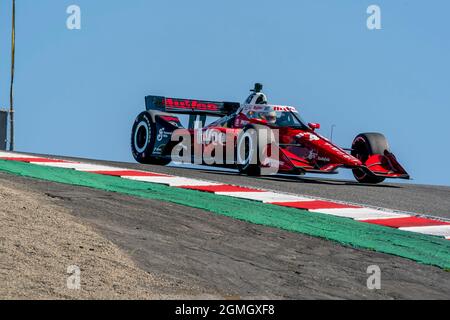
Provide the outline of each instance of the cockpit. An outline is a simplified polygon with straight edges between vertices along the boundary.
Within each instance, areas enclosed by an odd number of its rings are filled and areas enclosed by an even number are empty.
[[[307,129],[307,127],[302,120],[296,110],[292,107],[279,106],[263,105],[250,105],[243,109],[242,113],[245,114],[248,119],[257,119],[262,120],[268,124],[278,127],[292,127],[302,129]]]

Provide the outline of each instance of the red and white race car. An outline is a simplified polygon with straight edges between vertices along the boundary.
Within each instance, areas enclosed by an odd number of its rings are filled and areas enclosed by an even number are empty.
[[[362,133],[355,138],[350,149],[342,149],[315,131],[321,127],[315,123],[305,123],[295,108],[287,106],[273,105],[268,104],[266,96],[262,92],[262,84],[256,84],[250,95],[244,103],[207,101],[150,96],[146,96],[146,110],[138,115],[132,128],[131,145],[133,157],[140,163],[165,165],[174,160],[174,155],[182,153],[184,161],[224,167],[235,167],[243,174],[258,175],[263,173],[265,167],[272,167],[276,164],[276,172],[293,174],[320,173],[333,174],[341,167],[351,169],[357,181],[363,183],[379,183],[388,178],[396,178],[409,179],[409,175],[390,151],[386,138],[381,133]],[[184,129],[178,115],[189,114],[189,127]],[[205,126],[208,115],[219,119]]]

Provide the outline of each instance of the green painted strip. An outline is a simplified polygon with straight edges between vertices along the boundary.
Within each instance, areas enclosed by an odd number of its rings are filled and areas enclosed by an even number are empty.
[[[434,265],[446,269],[450,269],[450,241],[436,237],[423,235],[375,225],[358,222],[354,220],[310,212],[293,208],[282,207],[248,200],[228,197],[191,190],[180,189],[162,185],[100,175],[72,170],[8,161],[0,161],[0,170],[12,174],[67,184],[88,187],[151,199],[174,203],[205,210],[218,214],[261,225],[269,226],[331,240],[344,245],[373,250],[403,257],[425,264]]]

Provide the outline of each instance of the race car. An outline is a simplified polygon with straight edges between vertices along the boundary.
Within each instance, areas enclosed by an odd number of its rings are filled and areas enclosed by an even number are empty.
[[[410,179],[409,175],[390,150],[386,139],[382,133],[362,133],[357,135],[349,149],[341,148],[315,131],[321,128],[318,123],[305,123],[296,108],[289,106],[268,104],[266,95],[262,92],[263,86],[257,83],[244,103],[208,101],[201,100],[172,98],[151,95],[146,97],[146,110],[137,116],[132,128],[131,141],[132,155],[138,163],[149,164],[168,165],[179,154],[183,161],[214,166],[237,168],[241,174],[260,176],[265,172],[291,174],[321,173],[328,174],[338,173],[339,168],[351,169],[356,180],[361,183],[373,184],[382,182],[387,178]],[[184,115],[189,115],[189,124],[186,129],[179,118]],[[207,117],[217,117],[216,121],[206,125]],[[264,170],[276,166],[276,172]],[[184,137],[184,141],[180,142],[180,137]]]

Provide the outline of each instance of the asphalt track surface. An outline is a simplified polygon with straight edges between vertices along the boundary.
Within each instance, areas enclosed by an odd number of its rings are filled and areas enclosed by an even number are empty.
[[[322,178],[310,178],[306,176],[291,176],[283,175],[259,177],[250,177],[226,170],[226,171],[211,170],[206,167],[198,168],[168,167],[131,163],[91,160],[77,158],[57,157],[64,159],[84,161],[106,165],[117,166],[159,173],[165,173],[184,177],[208,180],[231,184],[267,189],[289,193],[307,195],[322,198],[396,210],[411,212],[424,215],[429,215],[450,220],[450,187],[393,183],[387,182],[378,185],[362,184],[352,181],[331,179],[329,175]]]
[[[91,225],[130,255],[133,260],[144,270],[204,288],[205,293],[226,297],[237,298],[314,299],[326,298],[415,299],[450,298],[450,272],[434,267],[422,265],[410,260],[371,251],[346,247],[329,241],[287,231],[251,224],[197,209],[153,200],[142,199],[115,193],[19,177],[0,173],[0,184],[2,179],[14,180],[17,187],[45,194],[61,205],[71,210],[74,216]],[[427,213],[448,218],[450,188],[443,187],[385,184],[378,186],[365,186],[349,182],[307,178],[278,177],[250,178],[233,173],[90,160],[87,162],[138,169],[249,186],[269,188],[276,190],[410,211]],[[366,271],[369,265],[378,265],[382,272],[382,290],[368,290],[366,284],[368,275]],[[69,158],[73,160],[88,160]]]

